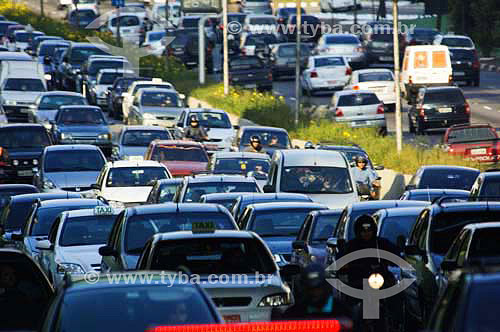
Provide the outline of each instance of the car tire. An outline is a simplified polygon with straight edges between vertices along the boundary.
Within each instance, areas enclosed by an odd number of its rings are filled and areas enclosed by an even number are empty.
[[[414,133],[416,132],[415,128],[413,124],[413,122],[410,116],[411,115],[408,115],[409,127],[409,131],[410,133]]]

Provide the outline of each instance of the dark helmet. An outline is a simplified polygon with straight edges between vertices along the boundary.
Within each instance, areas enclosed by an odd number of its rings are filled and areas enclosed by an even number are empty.
[[[305,267],[301,274],[300,279],[304,288],[315,288],[322,287],[326,280],[326,276],[325,269],[321,264],[312,263]]]
[[[354,228],[356,236],[357,237],[359,237],[362,229],[370,229],[374,232],[378,231],[377,230],[377,225],[374,219],[371,215],[365,214],[358,217],[355,222]]]
[[[194,123],[192,122],[198,123],[199,121],[197,116],[195,115],[191,115],[190,120],[191,123]]]
[[[355,157],[355,160],[356,164],[361,162],[367,164],[368,164],[368,162],[367,158],[366,158],[363,156],[359,155]]]
[[[252,136],[250,139],[250,143],[254,143],[252,142],[258,143],[260,144],[261,142],[260,137],[256,135]]]
[[[314,146],[312,142],[311,141],[307,141],[304,146],[305,149],[314,149]]]

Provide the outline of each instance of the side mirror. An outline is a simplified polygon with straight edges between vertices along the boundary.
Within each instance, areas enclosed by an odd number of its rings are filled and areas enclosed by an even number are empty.
[[[404,253],[407,255],[417,256],[421,256],[425,253],[416,246],[414,245],[404,246]]]
[[[240,129],[240,126],[239,125],[235,125],[234,124],[233,129],[238,130]]]
[[[46,65],[50,65],[52,60],[50,56],[45,56],[44,59],[44,64]]]
[[[56,121],[54,120],[49,120],[49,122],[51,125],[55,125],[56,123]]]
[[[292,248],[295,250],[306,250],[307,246],[305,241],[295,241],[293,242],[292,243]]]
[[[326,243],[327,247],[333,249],[337,248],[338,246],[338,241],[336,237],[332,238],[329,238]]]
[[[177,125],[177,127],[181,127],[182,128],[183,127],[183,123],[182,122],[178,122]]]
[[[100,255],[104,257],[107,256],[112,256],[114,257],[118,255],[117,253],[112,247],[108,246],[102,246],[104,247],[100,247],[98,251]]]
[[[414,185],[408,185],[405,187],[405,191],[407,191],[411,190],[416,189],[416,186]]]
[[[102,187],[98,184],[92,184],[91,187],[91,189],[98,190],[102,189],[100,188]]]
[[[300,266],[295,264],[288,264],[280,268],[280,275],[286,279],[292,279],[290,278],[300,273],[301,271]]]
[[[36,243],[36,249],[43,250],[52,250],[53,248],[53,246],[49,240],[41,240]]]
[[[440,266],[443,271],[449,271],[453,270],[457,268],[457,265],[455,261],[451,260],[444,260],[441,264],[441,266]]]
[[[267,184],[263,186],[263,189],[264,193],[273,193],[274,191],[272,186],[271,185],[267,185]]]
[[[23,241],[24,236],[22,234],[14,233],[11,236],[11,240],[14,241]]]
[[[373,168],[376,170],[383,170],[386,168],[382,165],[378,165]]]

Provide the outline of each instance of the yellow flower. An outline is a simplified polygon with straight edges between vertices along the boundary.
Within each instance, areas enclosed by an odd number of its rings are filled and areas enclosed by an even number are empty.
[[[349,132],[345,131],[343,132],[343,136],[348,137],[350,137],[351,136]]]

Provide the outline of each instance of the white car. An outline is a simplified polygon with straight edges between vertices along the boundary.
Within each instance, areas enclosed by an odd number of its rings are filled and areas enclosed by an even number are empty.
[[[68,211],[64,212],[56,219],[47,239],[38,241],[36,245],[40,252],[38,259],[41,266],[51,282],[56,286],[61,283],[66,273],[82,276],[85,274],[93,271],[99,273],[100,267],[101,257],[98,252],[99,248],[106,244],[113,225],[116,218],[122,209],[114,209],[109,206],[98,206],[93,209],[88,209]]]
[[[117,36],[118,30],[118,24],[119,22],[120,35],[123,40],[133,44],[139,44],[141,34],[141,30],[144,16],[139,14],[133,13],[121,13],[118,15],[112,15],[110,16],[106,25],[107,30],[111,32],[115,36]]]
[[[323,34],[320,38],[316,47],[313,51],[313,54],[322,55],[329,55],[344,56],[352,68],[360,68],[367,67],[368,62],[365,54],[365,50],[359,38],[353,34]]]
[[[366,90],[374,92],[377,96],[384,104],[387,107],[394,108],[396,101],[396,97],[394,76],[391,70],[387,69],[364,69],[362,70],[358,70],[353,72],[344,90]]]
[[[99,106],[106,109],[109,105],[107,105],[108,101],[107,95],[109,87],[112,87],[115,80],[120,77],[135,77],[136,73],[132,70],[122,69],[106,69],[101,69],[99,70],[95,81],[91,82],[89,87],[90,97],[91,103]]]
[[[475,46],[474,43],[470,37],[461,35],[437,35],[434,39],[433,44],[436,45],[442,45],[447,46],[450,48],[460,48],[472,50],[475,50]]]
[[[277,17],[270,15],[249,15],[245,18],[244,29],[247,32],[259,34],[265,33],[268,34],[277,34]]]
[[[135,205],[146,202],[155,180],[167,179],[172,177],[166,166],[156,161],[144,160],[140,161],[123,161],[109,162],[105,165],[98,178],[96,184],[91,187],[96,191],[96,195],[104,198],[109,201],[121,203],[126,207]]]
[[[170,26],[178,27],[180,19],[182,15],[181,6],[181,2],[173,2],[175,3],[168,2],[168,13]],[[166,20],[165,17],[165,1],[160,1],[159,3],[155,3],[152,8],[152,13],[154,21],[159,24],[164,25]]]
[[[160,56],[162,55],[165,49],[166,33],[164,30],[160,30],[156,31],[148,31],[146,34],[145,39],[142,45],[148,53],[153,55]]]
[[[160,78],[154,78],[150,81],[136,81],[131,84],[126,92],[122,93],[123,100],[122,103],[122,109],[123,119],[125,123],[127,122],[129,111],[133,103],[135,97],[139,89],[146,88],[162,88],[175,90],[174,86],[171,83],[165,82]]]
[[[76,7],[73,3],[68,6],[67,5],[68,10],[69,11],[67,12],[76,10],[76,9],[80,10],[84,10],[90,9],[97,13],[98,17],[100,14],[98,0],[79,0],[79,2],[77,6]]]
[[[309,56],[307,68],[303,72],[301,76],[301,84],[304,91],[311,95],[318,91],[331,91],[337,89],[342,89],[346,84],[350,76],[352,71],[346,59],[342,56],[320,55],[322,56]]]

